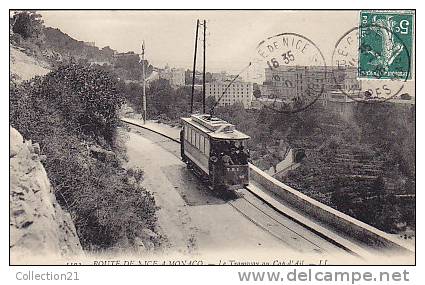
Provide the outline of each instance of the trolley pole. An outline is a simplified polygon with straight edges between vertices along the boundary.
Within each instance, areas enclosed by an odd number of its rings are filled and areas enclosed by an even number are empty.
[[[145,44],[143,40],[142,45],[142,98],[143,110],[142,112],[143,124],[145,124],[147,119],[146,98],[146,91],[145,82],[146,84],[145,75],[145,60],[144,56]]]

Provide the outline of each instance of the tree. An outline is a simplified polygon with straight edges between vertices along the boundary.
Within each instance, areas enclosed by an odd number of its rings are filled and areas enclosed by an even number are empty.
[[[212,73],[208,72],[206,72],[206,74],[205,79],[206,83],[212,82]]]
[[[168,80],[164,79],[158,79],[153,81],[152,81],[149,87],[146,91],[147,99],[147,106],[149,106],[149,114],[156,116],[162,114],[168,116],[175,102],[174,101],[175,97],[174,95],[174,91],[170,84]]]
[[[261,91],[258,89],[257,89],[253,91],[253,94],[255,98],[260,98],[261,96]]]
[[[261,93],[258,83],[254,83],[253,86],[253,94],[255,98],[257,98],[261,97]]]
[[[211,96],[208,96],[206,99],[206,109],[209,111],[214,105],[215,107],[216,101],[215,97]]]
[[[19,34],[22,38],[26,40],[31,38],[38,39],[42,38],[43,34],[43,21],[40,14],[38,14],[34,11],[16,11],[11,20],[12,31],[17,34]]]
[[[349,194],[344,187],[346,183],[346,180],[342,177],[338,176],[333,182],[334,183],[330,185],[331,187],[331,203],[339,210],[346,213],[350,212],[350,210],[353,206],[351,200],[352,202],[352,199]]]
[[[372,185],[372,190],[375,191],[373,192],[379,196],[385,194],[385,181],[383,177],[382,176],[378,176],[374,181]]]

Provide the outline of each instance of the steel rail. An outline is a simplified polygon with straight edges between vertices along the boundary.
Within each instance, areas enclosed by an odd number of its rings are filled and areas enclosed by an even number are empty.
[[[342,249],[355,256],[362,257],[352,250],[348,248],[334,239],[322,233],[317,231],[306,225],[297,219],[288,215],[275,207],[265,200],[260,197],[253,191],[248,187],[244,187],[244,189],[253,195],[258,199],[276,212],[285,217],[286,217],[320,237],[334,245]],[[164,137],[178,144],[181,144],[178,140],[160,132],[143,126],[133,122],[131,122],[121,119],[121,121],[131,125],[136,126],[154,133]],[[273,236],[277,238],[287,244],[283,239],[277,236],[261,225],[250,218],[233,204],[229,203],[234,209],[240,213],[250,221],[264,230]],[[288,228],[275,219],[254,205],[244,198],[247,202],[256,208],[265,215],[271,219],[275,221],[286,228]],[[316,246],[322,249],[323,248],[315,244],[311,241],[303,237],[306,240]],[[298,235],[300,234],[294,232]]]

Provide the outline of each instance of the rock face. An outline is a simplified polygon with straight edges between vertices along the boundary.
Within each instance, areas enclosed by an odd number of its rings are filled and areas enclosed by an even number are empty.
[[[40,154],[39,144],[33,144],[29,141],[25,141],[19,132],[13,128],[10,128],[10,238],[11,264],[23,264],[28,263],[49,264],[47,258],[55,259],[84,254],[70,215],[62,209],[57,202],[51,185],[46,172],[40,160],[44,158]]]

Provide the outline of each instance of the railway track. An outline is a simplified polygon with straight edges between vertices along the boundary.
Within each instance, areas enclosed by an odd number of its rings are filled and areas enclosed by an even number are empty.
[[[291,248],[295,251],[313,251],[319,253],[330,252],[326,248],[313,240],[306,238],[296,230],[293,230],[293,224],[289,225],[274,215],[265,211],[264,205],[259,205],[254,201],[247,197],[245,192],[244,195],[237,200],[228,202],[233,208],[251,222],[279,240],[287,246]],[[302,243],[304,246],[300,247]],[[306,242],[308,246],[305,246]]]
[[[248,220],[289,247],[296,251],[305,252],[328,253],[326,254],[339,253],[348,253],[361,259],[365,250],[350,243],[342,242],[341,238],[336,239],[332,234],[327,234],[317,230],[312,226],[302,222],[296,215],[290,215],[285,211],[280,210],[276,205],[279,201],[272,202],[268,199],[264,199],[258,192],[258,188],[252,185],[250,185],[242,189],[238,190],[239,195],[238,199],[227,201],[228,204]],[[122,120],[125,123],[137,127],[155,134],[167,140],[157,140],[154,142],[163,146],[171,141],[175,144],[181,144],[178,140],[170,136],[135,123]],[[180,159],[179,152],[171,150],[165,148],[175,156]]]

